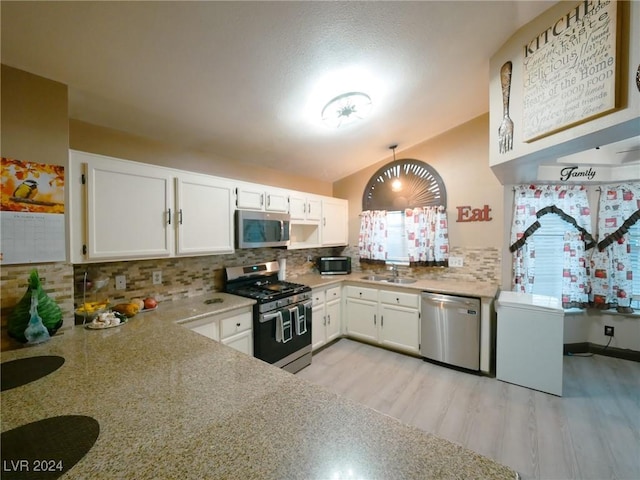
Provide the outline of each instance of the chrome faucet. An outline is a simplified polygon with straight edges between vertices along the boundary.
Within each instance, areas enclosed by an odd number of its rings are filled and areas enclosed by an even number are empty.
[[[391,267],[392,274],[394,278],[398,278],[399,277],[399,273],[397,264],[392,264]]]

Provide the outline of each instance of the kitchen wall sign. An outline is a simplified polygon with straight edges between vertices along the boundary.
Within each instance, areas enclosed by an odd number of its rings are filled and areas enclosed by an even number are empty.
[[[470,206],[460,206],[456,207],[457,211],[457,217],[456,222],[468,222],[491,221],[492,217],[490,215],[491,209],[488,205],[484,205],[483,208],[473,208]]]
[[[30,162],[1,157],[1,175],[2,191],[0,201],[0,238],[1,244],[0,261],[3,265],[12,264],[66,261],[64,186],[64,166]]]
[[[568,12],[533,38],[523,48],[523,138],[528,143],[555,132],[608,113],[616,107],[616,82],[619,63],[617,52],[619,29],[617,24],[618,16],[618,2],[610,0],[604,0],[599,2],[583,1],[574,5]]]

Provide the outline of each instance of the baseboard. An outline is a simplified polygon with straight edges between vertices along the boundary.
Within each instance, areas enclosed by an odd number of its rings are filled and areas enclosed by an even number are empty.
[[[581,342],[583,343],[565,344],[564,347],[564,354],[566,355],[582,353],[590,353],[633,361],[640,362],[640,352],[628,349],[624,349],[615,347],[609,347],[588,342]]]

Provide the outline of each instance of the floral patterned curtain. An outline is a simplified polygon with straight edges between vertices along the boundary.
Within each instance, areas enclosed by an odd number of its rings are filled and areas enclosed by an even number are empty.
[[[372,263],[384,263],[387,257],[387,211],[377,210],[379,211],[366,211],[362,212],[358,246],[360,261]]]
[[[535,277],[535,242],[531,241],[531,236],[540,228],[539,217],[549,213],[555,213],[574,226],[576,230],[565,235],[562,300],[564,309],[574,306],[583,306],[587,300],[586,290],[588,286],[584,250],[596,245],[590,233],[590,212],[586,187],[578,185],[520,185],[515,187],[514,213],[511,234],[510,250],[513,254],[513,290],[531,294]]]
[[[562,302],[563,308],[583,308],[588,306],[589,298],[588,290],[589,288],[589,280],[588,271],[586,263],[586,255],[584,238],[583,234],[577,231],[565,232],[563,243],[563,259]]]
[[[446,266],[448,262],[449,251],[448,232],[448,225],[446,211],[443,206],[431,206],[405,209],[405,226],[410,266]]]
[[[640,219],[640,183],[631,183],[616,185],[602,185],[599,205],[598,226],[599,242],[591,257],[590,266],[591,280],[591,300],[594,307],[599,308],[614,308],[623,313],[632,313],[631,303],[633,274],[631,266],[631,253],[628,229]]]

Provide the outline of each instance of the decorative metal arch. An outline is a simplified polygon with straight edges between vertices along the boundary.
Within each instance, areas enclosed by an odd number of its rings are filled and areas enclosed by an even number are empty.
[[[446,193],[445,186],[439,174],[429,165],[424,162],[413,159],[395,160],[381,168],[371,177],[364,191],[362,203],[363,210],[379,210],[396,211],[408,208],[427,206],[446,206]]]

